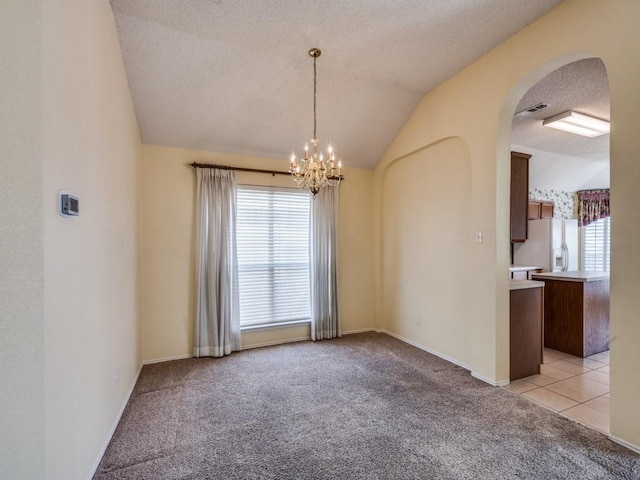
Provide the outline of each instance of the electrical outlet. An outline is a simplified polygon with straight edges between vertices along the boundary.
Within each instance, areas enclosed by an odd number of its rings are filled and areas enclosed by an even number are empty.
[[[481,231],[477,231],[475,235],[475,242],[479,244],[482,244],[483,242],[483,232]]]
[[[421,325],[421,317],[420,315],[416,315],[415,320],[415,324],[417,325]]]
[[[117,386],[119,384],[120,378],[120,369],[118,368],[116,368],[114,374],[114,382]]]

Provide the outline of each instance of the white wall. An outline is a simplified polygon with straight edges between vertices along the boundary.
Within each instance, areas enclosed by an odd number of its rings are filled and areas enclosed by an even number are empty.
[[[10,479],[42,478],[44,474],[44,371],[43,273],[42,176],[42,120],[41,116],[42,94],[42,6],[40,0],[7,0],[0,3],[0,126],[0,244],[0,477]]]
[[[636,19],[640,17],[640,2],[629,0],[606,2],[595,0],[566,0],[553,10],[426,95],[380,161],[374,173],[376,239],[377,325],[411,333],[409,339],[416,342],[433,341],[433,336],[419,333],[389,307],[389,302],[418,304],[419,299],[384,296],[389,291],[387,271],[396,261],[389,258],[385,236],[389,221],[386,215],[385,191],[391,164],[449,137],[459,137],[469,148],[471,179],[470,186],[471,204],[470,229],[484,232],[484,244],[476,245],[472,234],[466,237],[462,248],[474,252],[468,264],[452,266],[454,275],[472,275],[471,289],[457,299],[468,303],[472,317],[454,317],[450,332],[437,340],[445,352],[457,352],[458,342],[467,340],[455,332],[473,328],[475,349],[466,355],[457,356],[456,360],[467,363],[474,372],[490,381],[499,382],[508,379],[509,303],[508,279],[509,253],[509,162],[511,122],[516,105],[524,93],[548,73],[565,64],[583,58],[598,57],[603,60],[609,77],[611,100],[611,194],[612,214],[616,219],[612,232],[611,321],[611,435],[640,449],[640,412],[635,405],[640,394],[640,355],[640,324],[636,319],[639,310],[640,270],[640,191],[637,187],[640,165],[636,160],[640,145],[637,127],[640,123],[640,97],[636,88],[640,81],[640,64],[632,53],[640,47],[640,34]],[[449,298],[450,287],[444,284],[432,286],[431,297]],[[449,310],[440,303],[436,315],[445,316]],[[417,251],[415,262],[426,262],[425,253]],[[451,195],[466,195],[458,184]],[[435,170],[432,174],[445,181],[446,173]],[[410,281],[412,273],[408,271],[400,281]],[[458,255],[451,249],[445,249],[443,255]]]
[[[575,192],[579,190],[610,188],[610,164],[609,159],[591,158],[581,158],[542,151],[522,146],[512,145],[512,150],[527,153],[532,156],[529,162],[529,189],[547,189],[571,192]]]
[[[147,145],[143,145],[142,161],[142,280],[144,287],[142,294],[142,323],[143,357],[145,361],[191,356],[193,348],[193,327],[195,295],[195,247],[194,232],[195,210],[195,174],[189,163],[198,162],[287,171],[288,161]],[[374,315],[373,259],[371,194],[372,188],[372,171],[360,169],[345,169],[346,180],[340,185],[338,264],[340,309],[343,332],[372,328]],[[311,338],[308,325],[242,333],[243,348],[280,342]],[[295,186],[289,176],[274,176],[257,173],[236,172],[237,182],[241,184]]]
[[[42,84],[43,98],[42,213],[44,220],[44,316],[45,337],[44,360],[46,420],[45,424],[46,479],[87,479],[135,379],[140,365],[137,312],[138,304],[138,228],[137,202],[140,141],[110,5],[107,0],[49,0],[44,2],[43,21],[44,54]],[[80,198],[80,215],[75,218],[63,218],[58,213],[58,189],[69,190]]]

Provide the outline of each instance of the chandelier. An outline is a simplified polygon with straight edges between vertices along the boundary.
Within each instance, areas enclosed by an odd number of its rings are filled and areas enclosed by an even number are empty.
[[[335,153],[331,145],[327,145],[326,158],[324,153],[318,149],[317,126],[317,75],[316,60],[321,54],[321,50],[317,48],[311,48],[308,53],[313,59],[314,76],[313,87],[313,138],[311,138],[311,151],[309,151],[309,145],[305,144],[303,157],[297,158],[295,152],[292,152],[291,156],[289,172],[292,176],[298,187],[310,190],[314,197],[319,192],[320,188],[331,187],[337,186],[343,178],[341,174],[342,163],[341,160],[336,161]]]

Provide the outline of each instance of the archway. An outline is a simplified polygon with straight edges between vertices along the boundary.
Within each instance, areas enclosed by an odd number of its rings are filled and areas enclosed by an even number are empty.
[[[576,218],[573,202],[576,190],[609,187],[609,136],[591,139],[542,127],[542,120],[568,110],[605,119],[609,119],[609,83],[603,61],[597,58],[581,54],[579,59],[569,56],[545,64],[520,81],[512,90],[506,103],[514,100],[512,95],[521,95],[518,104],[511,111],[513,123],[511,128],[500,125],[510,134],[509,145],[511,149],[533,155],[530,164],[529,199],[556,202],[555,219],[567,219]],[[606,374],[592,371],[604,364],[574,357],[552,363],[542,366],[542,375],[518,381],[516,390],[530,389],[531,398],[557,411],[568,409],[565,414],[572,417],[571,412],[591,400],[579,395],[573,401],[552,405],[555,396],[572,378],[590,374],[601,381],[596,397],[602,395],[604,382],[608,393],[608,358]],[[510,244],[510,263],[534,265],[532,258],[542,258],[542,253],[533,256],[531,245],[541,239],[530,238],[529,242]],[[578,270],[583,262],[578,263],[578,230],[574,220],[565,220],[569,224],[573,222],[572,230],[575,235],[575,243],[570,248],[573,252],[570,270]],[[598,411],[600,420],[591,424],[608,434],[608,401],[607,397],[606,429],[602,422],[604,408]],[[546,266],[540,259],[545,272],[554,267],[548,260],[552,251],[548,251]],[[540,220],[531,222],[538,228],[548,222]],[[505,357],[498,352],[498,362],[503,362]],[[567,369],[556,372],[555,367]],[[506,120],[504,109],[501,121]],[[505,104],[505,110],[512,106]],[[547,356],[547,362],[554,361]]]

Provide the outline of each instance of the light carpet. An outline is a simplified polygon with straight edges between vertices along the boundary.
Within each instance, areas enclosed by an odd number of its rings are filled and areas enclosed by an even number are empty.
[[[364,333],[322,342],[304,342],[244,351],[219,359],[188,359],[145,366],[94,479],[457,479],[640,479],[640,456],[610,441],[605,435],[562,417],[507,390],[490,386],[470,376],[470,372],[384,334]]]

